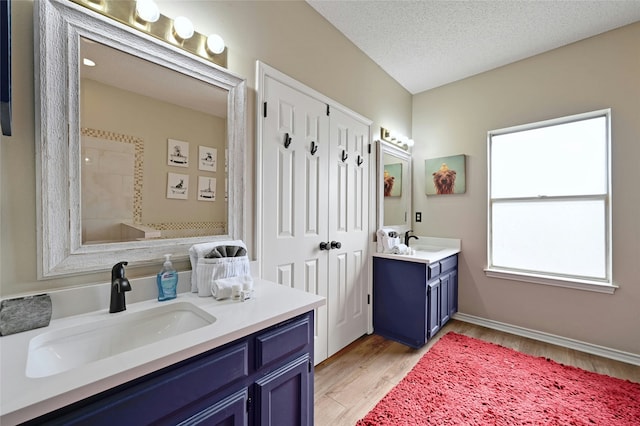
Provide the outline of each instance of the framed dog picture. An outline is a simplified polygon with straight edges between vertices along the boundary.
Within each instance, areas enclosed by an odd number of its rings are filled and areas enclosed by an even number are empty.
[[[398,197],[402,195],[402,163],[396,163],[392,164],[384,164],[384,197]]]
[[[437,195],[460,194],[466,192],[465,159],[465,154],[458,155],[425,160],[425,171],[426,195]]]

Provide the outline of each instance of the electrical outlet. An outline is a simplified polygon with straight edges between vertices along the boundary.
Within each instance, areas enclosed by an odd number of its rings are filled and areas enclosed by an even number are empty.
[[[420,212],[416,212],[415,215],[415,221],[417,222],[421,222],[422,218],[422,213]]]

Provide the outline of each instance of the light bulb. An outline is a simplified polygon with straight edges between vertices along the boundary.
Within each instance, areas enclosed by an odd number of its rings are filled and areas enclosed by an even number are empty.
[[[152,23],[157,21],[160,15],[158,7],[156,3],[152,0],[136,0],[136,13],[138,17],[144,21]]]
[[[87,58],[83,58],[83,64],[86,66],[91,67],[93,67],[97,64],[92,60]]]
[[[408,139],[407,144],[410,147],[414,146],[414,142],[415,143],[413,139]]]
[[[180,15],[179,17],[175,18],[173,26],[176,34],[180,39],[184,40],[188,39],[192,37],[194,33],[194,29],[193,25],[189,19]]]
[[[208,36],[206,44],[207,48],[211,53],[215,54],[219,54],[223,52],[225,48],[225,43],[221,36],[216,34],[212,34]]]

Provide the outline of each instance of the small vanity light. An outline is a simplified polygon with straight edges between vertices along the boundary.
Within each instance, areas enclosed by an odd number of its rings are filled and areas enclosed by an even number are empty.
[[[408,137],[398,133],[381,127],[381,139],[387,142],[392,143],[401,148],[405,150],[409,150],[414,144],[413,139],[408,138]]]
[[[223,38],[216,34],[212,34],[207,37],[206,46],[208,51],[213,54],[219,54],[223,52],[225,48],[225,44]]]
[[[87,58],[83,58],[83,64],[86,66],[92,67],[96,66],[96,63],[92,60]]]
[[[160,15],[158,7],[154,0],[136,0],[136,13],[137,17],[146,22],[152,23],[158,20]]]
[[[175,34],[182,40],[188,39],[192,37],[194,33],[194,29],[193,25],[189,19],[180,15],[179,17],[175,18],[173,26]]]

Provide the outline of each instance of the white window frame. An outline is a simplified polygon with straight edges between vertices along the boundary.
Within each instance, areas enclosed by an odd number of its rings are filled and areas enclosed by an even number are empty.
[[[612,294],[617,287],[613,282],[612,275],[612,266],[611,179],[611,109],[604,109],[595,111],[533,123],[489,131],[487,137],[488,190],[487,203],[488,214],[487,219],[487,266],[484,273],[489,277],[498,278],[593,291]],[[604,195],[590,195],[566,197],[548,197],[542,196],[513,198],[514,201],[532,200],[551,201],[570,198],[587,200],[592,199],[604,200],[605,206],[604,218],[605,240],[605,278],[601,280],[569,275],[556,274],[542,271],[532,271],[493,265],[492,240],[492,212],[494,201],[499,199],[492,197],[491,186],[492,137],[512,133],[581,121],[605,116],[606,122],[606,191]],[[506,199],[500,199],[503,204]]]

